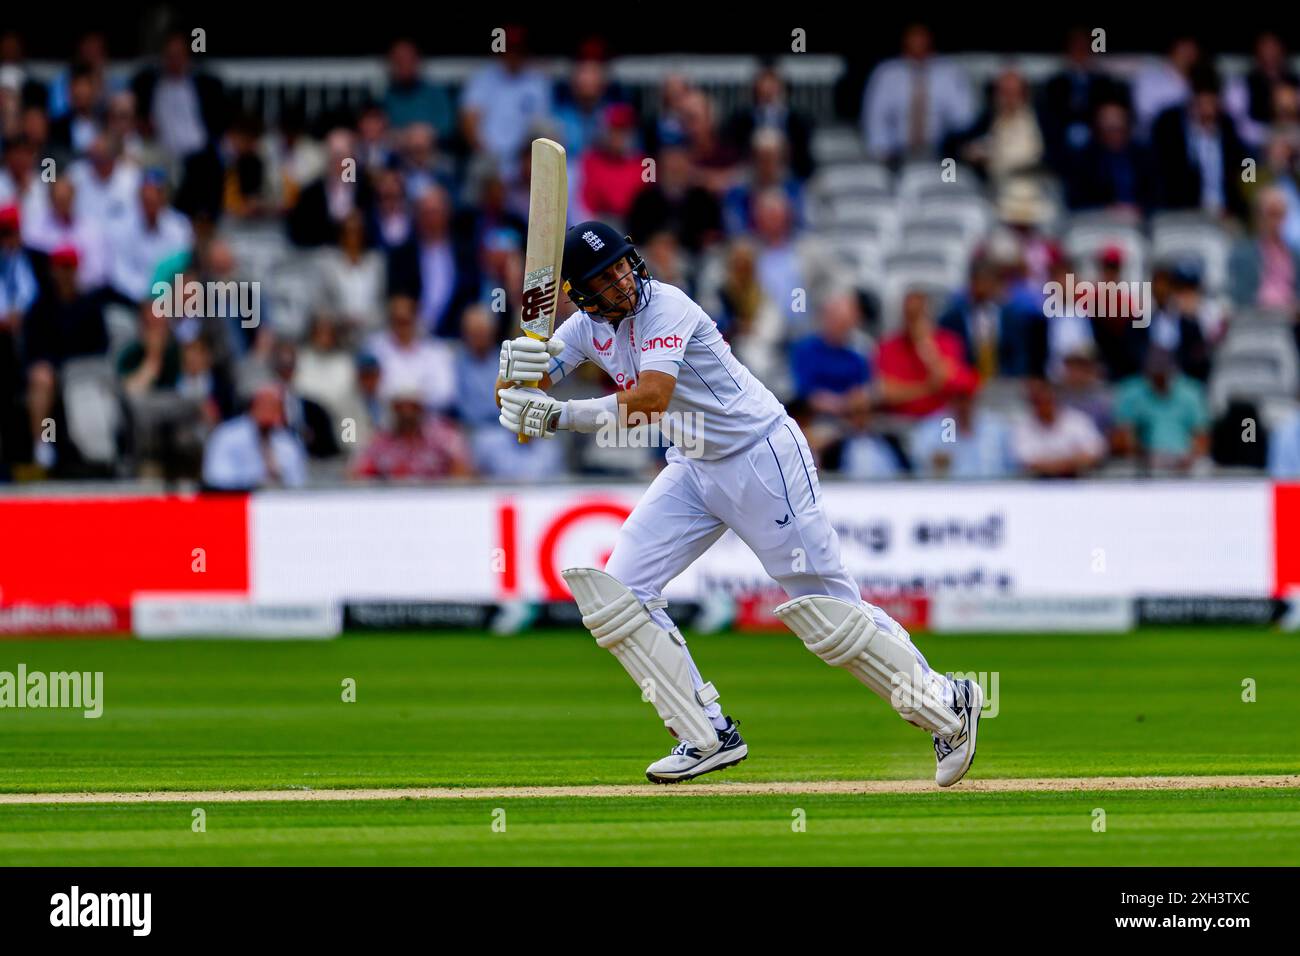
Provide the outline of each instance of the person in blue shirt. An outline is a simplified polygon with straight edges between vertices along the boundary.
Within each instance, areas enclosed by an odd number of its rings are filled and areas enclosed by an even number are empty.
[[[861,312],[856,298],[851,293],[840,293],[828,297],[820,312],[817,332],[798,341],[791,348],[790,364],[796,399],[804,400],[815,413],[830,416],[847,416],[857,407],[869,405],[869,384],[872,378],[870,364],[856,339],[860,330]]]

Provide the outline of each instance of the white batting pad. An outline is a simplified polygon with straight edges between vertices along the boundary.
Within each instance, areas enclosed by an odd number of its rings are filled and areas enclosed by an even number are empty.
[[[829,664],[847,669],[864,684],[889,703],[904,719],[933,733],[948,736],[960,729],[960,719],[943,701],[940,680],[924,670],[907,641],[888,630],[881,628],[863,608],[828,596],[814,595],[794,599],[777,607],[774,612],[811,650]]]
[[[610,650],[637,684],[645,690],[665,725],[680,738],[707,753],[718,746],[717,733],[694,690],[688,658],[679,631],[668,632],[653,622],[647,611],[628,588],[607,573],[595,569],[575,568],[561,571],[583,615],[583,624],[594,636],[598,645]],[[708,699],[716,700],[717,694],[710,683],[701,689]]]

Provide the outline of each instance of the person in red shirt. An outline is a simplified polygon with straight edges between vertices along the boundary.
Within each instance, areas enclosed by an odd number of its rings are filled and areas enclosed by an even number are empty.
[[[934,413],[944,406],[954,394],[973,388],[978,375],[964,360],[964,352],[961,338],[951,331],[937,327],[932,317],[929,300],[924,292],[913,290],[905,294],[902,304],[903,329],[881,341],[875,361],[879,378],[878,399],[882,410],[911,417],[923,417]]]
[[[624,220],[636,196],[646,186],[642,158],[634,149],[636,117],[631,105],[616,103],[608,106],[604,114],[603,133],[599,142],[585,153],[581,162],[582,191],[581,198],[591,217]]]
[[[460,432],[446,418],[426,412],[418,389],[403,388],[393,394],[391,400],[393,423],[391,428],[381,431],[361,453],[352,469],[353,478],[365,478],[423,480],[472,475],[471,458],[468,446]]]

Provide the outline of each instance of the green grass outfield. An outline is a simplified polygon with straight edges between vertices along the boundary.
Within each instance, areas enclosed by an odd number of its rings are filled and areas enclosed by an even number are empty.
[[[91,721],[75,711],[0,709],[0,792],[289,789],[631,784],[672,742],[617,663],[582,634],[552,633],[523,636],[353,636],[327,643],[81,641],[0,643],[0,671],[103,671],[104,715]],[[1229,864],[1300,863],[1300,789],[1045,793],[785,794],[667,797],[560,797],[207,804],[207,831],[194,834],[189,804],[0,805],[0,864],[518,863]],[[947,670],[997,672],[997,715],[982,722],[979,756],[970,779],[1159,775],[1282,774],[1300,771],[1293,715],[1300,711],[1300,637],[1226,628],[1109,636],[941,636],[917,638],[934,666]],[[847,674],[825,666],[791,637],[712,635],[693,638],[692,651],[750,742],[750,760],[712,779],[724,782],[927,779],[934,773],[928,736],[905,724]],[[356,703],[341,701],[344,679],[356,680]],[[1106,810],[1106,833],[1093,832],[1093,810]],[[1245,678],[1256,681],[1256,703],[1241,700]],[[505,809],[506,832],[491,828],[496,808]],[[804,832],[791,828],[797,808],[807,814]]]

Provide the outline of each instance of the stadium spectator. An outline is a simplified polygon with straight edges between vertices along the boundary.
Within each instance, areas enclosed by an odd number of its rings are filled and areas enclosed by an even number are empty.
[[[1061,405],[1086,413],[1102,436],[1111,435],[1113,428],[1113,400],[1111,392],[1104,378],[1103,369],[1096,357],[1096,348],[1086,341],[1078,343],[1063,355],[1060,379],[1057,388],[1057,394]]]
[[[76,98],[73,92],[74,82],[81,76],[86,77],[92,90],[91,111],[102,112],[107,105],[109,95],[119,91],[123,84],[108,73],[109,57],[106,37],[102,32],[90,31],[82,34],[77,40],[75,53],[68,68],[59,74],[48,87],[48,113],[52,120],[59,120],[74,110],[73,102]]]
[[[108,229],[112,222],[126,215],[137,200],[141,177],[139,167],[122,156],[120,146],[109,135],[100,133],[88,145],[85,157],[75,162],[70,168],[69,175],[75,190],[76,214],[96,223],[103,229]]]
[[[848,479],[862,481],[895,479],[904,473],[904,464],[892,444],[873,429],[873,413],[868,403],[854,405],[843,420],[848,429],[839,448],[839,459],[837,473]]]
[[[909,450],[915,473],[920,477],[978,480],[1007,478],[1014,474],[1016,465],[1012,452],[1011,433],[1001,415],[989,409],[980,408],[976,402],[976,388],[954,388],[947,406],[917,424],[910,433]]]
[[[1024,377],[1042,362],[1034,360],[1035,348],[1041,351],[1042,323],[1024,308],[1011,300],[1002,268],[986,254],[972,259],[968,288],[956,294],[938,321],[939,327],[955,334],[961,341],[963,362],[975,369],[983,380],[999,377]]]
[[[1276,479],[1300,479],[1300,412],[1293,412],[1274,428],[1269,436],[1268,443],[1267,470],[1270,476]],[[1241,427],[1239,423],[1233,431],[1239,431]]]
[[[44,215],[48,205],[48,185],[42,178],[37,163],[37,150],[26,133],[18,132],[4,143],[3,168],[0,172],[0,205],[17,204],[24,221],[36,221]]]
[[[668,230],[676,234],[686,249],[696,253],[723,236],[723,219],[720,201],[712,192],[696,184],[689,150],[681,142],[670,142],[663,146],[656,160],[657,180],[640,192],[629,211],[627,223],[629,232],[634,241],[641,241],[658,232]]]
[[[292,391],[320,407],[325,418],[339,436],[338,449],[347,454],[369,437],[368,418],[358,381],[357,362],[345,347],[340,322],[330,315],[316,315],[312,321],[306,342],[298,354],[292,380]]]
[[[429,124],[441,140],[447,140],[455,132],[455,118],[450,97],[442,88],[424,79],[421,74],[420,52],[413,40],[403,38],[393,42],[388,55],[389,83],[382,102],[383,110],[392,129],[399,130],[416,123]]]
[[[1135,141],[1129,111],[1123,103],[1103,103],[1097,110],[1092,135],[1083,146],[1068,153],[1061,166],[1065,173],[1067,202],[1074,209],[1103,209],[1130,217],[1146,214],[1154,207],[1158,193],[1158,178],[1149,153],[1145,147]]]
[[[75,188],[68,177],[50,183],[48,208],[35,222],[23,224],[24,239],[30,247],[50,255],[55,249],[72,247],[77,253],[77,277],[82,290],[96,290],[105,285],[108,277],[108,248],[101,224],[85,215],[78,215],[75,200]]]
[[[389,299],[389,330],[372,336],[367,345],[367,352],[375,357],[381,370],[380,399],[387,401],[396,387],[418,387],[427,406],[432,410],[442,411],[451,407],[455,397],[454,363],[451,350],[447,342],[421,335],[417,316],[415,300],[408,296],[397,295]]]
[[[520,26],[509,26],[505,28],[504,49],[470,78],[462,91],[460,121],[463,134],[471,149],[491,157],[508,180],[513,179],[517,171],[516,157],[536,133],[537,125],[550,120],[552,109],[551,83],[543,73],[528,63],[526,31]]]
[[[1048,164],[1055,169],[1065,168],[1072,153],[1085,148],[1091,140],[1095,117],[1105,104],[1118,103],[1127,109],[1131,95],[1125,83],[1096,68],[1093,53],[1093,38],[1089,30],[1078,26],[1068,32],[1064,51],[1065,61],[1062,70],[1049,78],[1043,87],[1040,112]]]
[[[693,89],[685,94],[678,110],[685,139],[696,171],[697,181],[716,196],[721,196],[733,185],[741,155],[721,134],[718,127],[713,100],[701,90]]]
[[[177,333],[183,329],[186,343],[198,333],[197,324],[191,319],[175,324],[147,298],[139,306],[139,334],[118,355],[117,368],[131,422],[130,436],[131,446],[141,473],[160,475],[169,480],[196,474],[202,442],[204,401],[178,392],[183,377],[182,342]]]
[[[270,359],[270,371],[282,397],[284,425],[297,436],[309,456],[318,459],[332,458],[339,454],[340,424],[324,406],[301,393],[296,386],[298,350],[295,340],[284,338],[274,343]]]
[[[856,296],[843,291],[827,297],[819,311],[817,332],[797,341],[790,349],[790,363],[795,395],[819,415],[844,418],[857,408],[870,404],[871,369],[863,350],[861,338],[861,312]]]
[[[754,197],[753,208],[755,237],[758,242],[758,276],[767,297],[783,315],[787,337],[796,338],[810,331],[809,309],[817,309],[821,291],[832,287],[837,277],[836,264],[820,241],[810,236],[796,237],[794,229],[794,213],[787,195],[778,189],[770,188]]]
[[[90,65],[75,64],[69,82],[69,109],[50,124],[50,143],[65,155],[82,156],[101,129],[100,106],[96,74]]]
[[[725,251],[724,272],[722,279],[706,306],[742,363],[770,386],[777,386],[787,358],[782,347],[784,336],[784,324],[781,313],[768,297],[758,276],[758,251],[754,242],[746,235],[732,240]]]
[[[1204,388],[1197,382],[1180,373],[1169,354],[1163,350],[1153,349],[1148,354],[1144,374],[1130,378],[1121,384],[1117,392],[1114,414],[1117,427],[1116,442],[1119,453],[1135,456],[1149,472],[1186,472],[1204,458],[1208,450],[1209,420],[1205,402]]]
[[[387,264],[383,253],[367,248],[365,219],[360,210],[354,210],[345,217],[339,228],[337,245],[322,251],[317,262],[318,309],[328,312],[345,323],[349,338],[358,341],[380,329],[384,322],[384,297],[387,284]]]
[[[394,161],[393,132],[389,124],[389,118],[382,105],[370,100],[360,110],[357,117],[357,153],[358,165],[372,179],[379,171],[387,168]],[[427,123],[434,130],[435,144],[437,133],[435,124]]]
[[[499,337],[496,318],[484,305],[478,304],[469,307],[462,319],[462,341],[457,344],[455,359],[456,396],[455,413],[467,435],[476,472],[482,476],[526,480],[534,480],[554,476],[562,471],[564,463],[564,445],[557,441],[519,443],[515,435],[501,428],[498,421],[499,411],[495,400],[497,376],[499,372]]]
[[[803,208],[803,188],[798,178],[792,174],[786,161],[786,141],[777,129],[763,126],[755,132],[752,142],[749,167],[742,179],[730,188],[724,196],[724,212],[727,231],[729,235],[752,231],[754,227],[753,208],[756,196],[767,189],[777,189],[786,193],[792,209],[796,227],[802,227],[805,218]]]
[[[264,357],[269,351],[273,341],[272,324],[269,320],[268,307],[259,294],[255,300],[243,300],[242,293],[219,297],[212,296],[200,320],[201,332],[212,354],[214,364],[232,372],[235,364],[246,357]],[[242,272],[230,244],[222,238],[211,238],[197,252],[197,260],[185,267],[207,289],[241,289],[251,289],[252,280]],[[241,309],[245,303],[256,306],[256,314],[248,315]],[[175,281],[170,274],[165,281]]]
[[[1300,76],[1289,66],[1286,48],[1282,40],[1276,33],[1264,31],[1257,36],[1250,68],[1245,74],[1234,77],[1225,90],[1225,104],[1244,140],[1252,146],[1260,146],[1265,142],[1269,126],[1278,118],[1274,108],[1279,87],[1288,87],[1293,91],[1300,86]]]
[[[226,214],[238,220],[255,220],[279,213],[279,185],[271,174],[271,165],[260,136],[258,119],[250,115],[241,115],[234,120],[227,131],[222,147],[225,164],[223,180],[223,209]]]
[[[1300,253],[1300,183],[1297,179],[1297,170],[1300,166],[1300,125],[1294,131],[1275,131],[1266,142],[1264,160],[1259,167],[1257,182],[1249,187],[1248,201],[1253,209],[1257,205],[1260,191],[1273,186],[1281,191],[1285,199],[1287,210],[1281,229],[1281,233],[1286,244],[1295,252]],[[1300,92],[1296,92],[1296,100],[1300,105]]]
[[[56,442],[41,442],[45,422],[55,410],[60,370],[67,360],[87,356],[104,356],[110,346],[99,299],[81,291],[78,273],[78,253],[76,247],[64,246],[51,250],[49,269],[51,280],[48,290],[38,298],[23,318],[22,335],[27,387],[26,399],[31,433],[34,439],[33,458],[35,463],[48,471],[56,465]]]
[[[511,229],[501,227],[488,235],[481,246],[480,293],[477,300],[496,308],[502,318],[498,338],[505,337],[506,316],[519,314],[522,307],[522,294],[524,275],[524,261],[523,236]]]
[[[1144,327],[1135,329],[1135,339],[1139,346],[1138,362],[1144,365],[1147,350],[1159,349],[1169,354],[1183,374],[1204,383],[1208,378],[1211,364],[1210,351],[1203,328],[1203,306],[1198,268],[1193,263],[1181,263],[1171,267],[1156,267],[1152,282],[1154,308],[1150,323]],[[1167,291],[1156,292],[1161,286],[1167,286]]]
[[[222,199],[222,168],[217,149],[227,122],[225,93],[219,80],[196,69],[191,61],[190,38],[186,32],[172,31],[164,38],[159,65],[144,68],[134,78],[131,83],[140,120],[150,129],[169,158],[180,170],[176,202],[178,208],[191,215],[202,213],[214,219],[220,214]]]
[[[1213,216],[1228,215],[1244,220],[1247,212],[1241,186],[1242,161],[1247,157],[1246,147],[1237,133],[1233,120],[1222,108],[1219,74],[1212,66],[1204,66],[1193,71],[1191,78],[1191,98],[1183,105],[1170,107],[1158,115],[1153,125],[1151,136],[1160,170],[1161,206],[1172,209],[1198,209]]]
[[[1239,306],[1293,314],[1300,299],[1300,255],[1287,244],[1283,231],[1288,211],[1286,196],[1280,189],[1273,187],[1260,190],[1256,199],[1253,237],[1243,237],[1234,244],[1229,263],[1229,290],[1232,301]]]
[[[653,235],[637,247],[644,257],[648,268],[652,276],[662,282],[679,287],[691,294],[695,285],[694,277],[688,270],[688,264],[676,236],[672,232],[664,231]]]
[[[876,159],[892,163],[907,159],[930,159],[947,136],[962,132],[969,127],[974,115],[974,104],[968,78],[960,68],[935,56],[930,29],[922,24],[911,24],[903,31],[901,56],[880,63],[873,71],[864,90],[861,124],[867,152]]]
[[[1025,387],[1029,410],[1019,417],[1013,428],[1012,446],[1016,461],[1027,475],[1042,478],[1068,478],[1079,477],[1093,470],[1105,458],[1106,441],[1086,413],[1059,404],[1053,385],[1042,379],[1030,379]]]
[[[0,457],[0,463],[7,465],[24,462],[33,437],[28,431],[28,419],[23,402],[22,341],[24,317],[36,302],[40,292],[45,265],[44,254],[24,247],[21,238],[21,215],[18,206],[0,204]]]
[[[1005,69],[995,78],[989,105],[973,126],[955,136],[951,144],[960,157],[994,184],[1003,182],[1011,176],[1035,171],[1043,161],[1045,149],[1042,132],[1031,99],[1029,85],[1023,75],[1014,69]]]
[[[302,191],[288,218],[288,236],[294,244],[303,247],[317,247],[333,242],[337,236],[339,226],[353,210],[365,213],[373,201],[370,180],[357,169],[355,154],[355,136],[350,130],[336,128],[326,137],[327,158],[325,171]]]
[[[406,243],[390,250],[388,262],[388,293],[410,296],[418,302],[418,316],[423,330],[438,337],[455,338],[458,334],[457,323],[465,304],[477,297],[480,287],[475,250],[451,229],[451,199],[443,188],[434,185],[416,201],[413,233]]]
[[[1054,216],[1053,204],[1045,197],[1041,184],[1029,177],[1016,177],[1005,183],[997,192],[997,213],[1004,230],[994,236],[994,240],[1001,242],[1002,235],[1014,239],[1017,250],[1015,254],[1003,253],[1000,257],[1006,260],[1018,260],[1017,269],[1023,272],[1022,282],[1030,288],[1040,290],[1059,255],[1059,248],[1047,231]],[[1012,294],[1016,298],[1018,290],[1013,287]]]
[[[432,187],[438,186],[451,191],[454,187],[453,177],[449,159],[440,152],[436,131],[432,125],[425,123],[411,123],[399,133],[400,151],[399,156],[401,172],[408,196],[414,201]]]
[[[881,341],[876,357],[876,369],[879,379],[877,394],[884,408],[897,414],[915,418],[931,415],[949,400],[954,391],[971,388],[977,373],[963,361],[961,340],[954,332],[935,327],[928,297],[921,291],[909,290],[902,299],[902,329]]]
[[[307,482],[306,454],[295,435],[285,425],[283,418],[283,397],[277,385],[268,383],[259,387],[253,395],[247,412],[218,426],[209,437],[204,450],[202,474],[204,486],[218,490],[251,490],[270,487],[300,487]]]
[[[366,213],[368,237],[371,245],[387,253],[405,244],[411,237],[413,221],[410,205],[400,173],[395,170],[381,170],[375,176],[375,200],[371,209]]]
[[[193,233],[189,219],[169,204],[165,173],[160,170],[150,170],[142,178],[137,199],[123,216],[113,221],[108,238],[110,251],[109,283],[114,293],[124,302],[135,304],[150,296],[156,268],[166,257],[191,248]]]
[[[640,151],[635,148],[635,113],[630,105],[619,103],[606,107],[603,125],[595,141],[580,159],[581,202],[586,211],[584,218],[595,218],[620,223],[624,221],[637,195],[646,185],[646,171]]]
[[[574,63],[567,82],[560,87],[555,108],[555,119],[561,132],[561,140],[571,158],[580,159],[588,148],[596,142],[604,123],[608,107],[622,100],[611,87],[606,63],[599,56],[586,56]]]
[[[358,456],[352,468],[352,475],[357,478],[393,480],[430,480],[448,477],[466,477],[473,474],[470,454],[463,437],[447,419],[427,412],[419,385],[408,383],[396,386],[390,395],[392,426],[380,431]]]
[[[1175,38],[1169,46],[1165,59],[1144,67],[1136,76],[1133,92],[1133,105],[1140,136],[1147,136],[1156,118],[1167,109],[1182,106],[1191,97],[1191,74],[1201,61],[1201,53],[1198,42],[1191,36],[1183,35]]]
[[[768,61],[761,65],[752,83],[752,102],[732,115],[726,125],[726,136],[736,150],[752,160],[751,150],[757,145],[756,134],[767,129],[780,135],[780,141],[787,145],[790,169],[799,180],[808,180],[816,169],[811,147],[813,125],[808,116],[790,105],[785,83],[774,62]],[[773,141],[770,136],[765,142]]]

